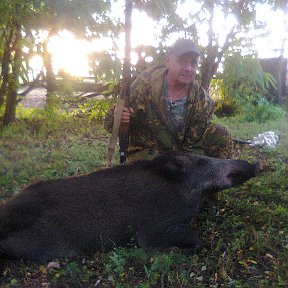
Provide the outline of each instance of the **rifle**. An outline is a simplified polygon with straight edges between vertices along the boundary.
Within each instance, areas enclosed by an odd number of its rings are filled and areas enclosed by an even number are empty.
[[[123,77],[121,85],[120,94],[116,106],[116,112],[114,116],[114,121],[112,130],[112,134],[110,140],[108,148],[108,166],[110,166],[115,148],[117,140],[119,134],[120,158],[120,163],[122,164],[126,162],[127,156],[127,151],[129,144],[129,124],[121,124],[121,118],[124,106],[129,107],[130,90],[131,66],[130,62],[131,42],[131,34],[132,22],[131,18],[132,14],[132,0],[126,0],[125,3],[125,53],[123,67]]]

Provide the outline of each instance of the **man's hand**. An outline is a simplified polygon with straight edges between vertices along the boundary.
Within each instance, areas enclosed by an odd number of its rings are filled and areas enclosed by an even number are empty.
[[[125,123],[126,124],[130,122],[130,118],[132,113],[133,115],[134,111],[132,107],[124,107],[123,112],[121,118],[121,123]],[[115,118],[116,109],[118,108],[115,108],[114,112],[114,116]]]

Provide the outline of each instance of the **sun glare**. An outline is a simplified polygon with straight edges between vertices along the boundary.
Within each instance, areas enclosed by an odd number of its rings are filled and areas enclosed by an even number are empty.
[[[33,73],[36,75],[41,72],[41,71],[43,67],[43,58],[41,56],[37,55],[36,55],[32,57],[29,62],[29,66],[32,67],[33,67]]]
[[[139,11],[134,9],[132,16],[132,20],[131,43],[131,48],[135,48],[141,45],[147,46],[151,45],[153,46],[157,46],[156,35],[160,33],[156,23],[144,12]],[[119,39],[116,41],[117,47],[118,45],[119,51],[118,56],[122,59],[124,58],[125,44],[125,34],[123,33],[119,35]],[[136,53],[131,53],[131,63],[136,64],[138,57]]]
[[[271,11],[270,7],[267,5],[259,5],[257,8],[257,20],[266,22],[266,31],[269,33],[268,36],[260,38],[260,37],[256,38],[254,42],[256,49],[258,46],[258,51],[259,57],[279,57],[279,53],[283,54],[284,57],[288,57],[288,27],[287,16],[283,11],[279,10],[275,11]]]
[[[53,56],[52,60],[55,74],[57,74],[61,69],[73,76],[82,77],[89,76],[89,62],[88,57],[92,52],[111,51],[113,45],[112,41],[109,37],[105,37],[91,41],[77,39],[73,34],[67,31],[62,31],[59,35],[52,37],[48,45],[48,50]]]
[[[73,76],[81,77],[89,76],[89,70],[88,55],[92,52],[111,51],[113,46],[112,38],[105,37],[89,42],[85,40],[79,40],[71,33],[65,30],[56,35],[51,38],[48,44],[48,51],[52,54],[53,68],[56,75],[62,70]],[[140,45],[155,45],[155,24],[152,19],[148,17],[146,13],[135,10],[133,13],[132,18],[133,25],[131,35],[131,46],[134,48]],[[124,47],[125,37],[123,32],[116,41],[115,41],[119,49],[118,56],[123,59],[124,57]],[[41,56],[34,56],[30,61],[30,65],[34,71],[41,69],[43,66],[43,60],[40,62]],[[131,61],[134,65],[137,61],[137,53],[131,53]]]
[[[57,36],[52,37],[48,45],[48,51],[53,55],[52,57],[54,72],[57,74],[61,69],[68,73],[74,76],[87,76],[89,70],[88,59],[88,55],[91,51],[91,44],[84,40],[80,40],[76,39],[74,35],[67,31],[63,31]]]
[[[111,51],[114,45],[112,39],[108,37],[104,37],[90,42],[78,39],[71,33],[67,31],[63,31],[49,41],[48,47],[49,51],[52,55],[53,67],[56,75],[61,69],[74,76],[84,77],[89,75],[88,55],[92,52]],[[276,13],[265,7],[257,9],[257,17],[266,22],[268,32],[270,32],[269,37],[263,38],[255,38],[255,48],[258,50],[260,58],[269,57],[274,48],[274,55],[278,54],[284,39],[288,39],[287,30],[284,25],[285,16],[283,12]],[[156,47],[158,44],[157,37],[161,32],[161,22],[154,22],[144,11],[133,10],[132,19],[131,46],[135,48],[140,45],[152,45]],[[214,23],[214,30],[219,36],[218,40],[220,45],[224,40],[225,36],[235,22],[235,18],[231,15],[225,19],[221,11],[217,11]],[[184,17],[189,17],[189,13],[193,14],[198,11],[200,7],[196,5],[198,3],[190,0],[178,6],[177,12]],[[35,56],[30,60],[30,64],[35,74],[40,72],[43,67],[43,61],[40,56]],[[124,32],[117,39],[113,39],[117,46],[118,52],[118,58],[124,59]],[[122,20],[124,17],[124,0],[121,6],[115,5],[112,12],[119,18],[119,12]],[[206,46],[207,27],[198,27],[201,36],[200,45]],[[184,36],[184,33],[172,33],[169,38],[165,41],[164,45],[169,45],[178,38]],[[134,65],[137,61],[137,53],[131,53],[131,61]],[[283,55],[287,57],[288,47],[282,47],[285,50]],[[276,48],[278,52],[275,54]]]

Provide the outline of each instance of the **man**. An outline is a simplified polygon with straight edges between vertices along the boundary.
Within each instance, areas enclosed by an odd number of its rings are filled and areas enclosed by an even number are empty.
[[[130,123],[130,145],[128,151],[128,162],[140,159],[149,159],[164,151],[172,149],[177,149],[219,158],[227,158],[231,157],[232,149],[232,141],[231,136],[227,129],[223,126],[215,124],[211,124],[210,121],[214,108],[214,103],[206,91],[197,84],[195,79],[199,61],[200,53],[199,49],[195,43],[188,39],[178,39],[168,52],[166,65],[153,67],[146,70],[132,83],[131,88],[130,107],[125,107],[122,114],[121,123]],[[113,120],[113,112],[110,111],[107,115],[105,121],[105,129],[111,132]]]

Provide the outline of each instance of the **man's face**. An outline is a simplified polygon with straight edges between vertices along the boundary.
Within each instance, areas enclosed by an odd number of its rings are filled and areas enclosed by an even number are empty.
[[[197,67],[198,67],[199,58],[198,54],[194,53],[189,53],[178,56],[178,57],[171,53],[168,57],[167,64],[168,68],[169,78],[171,81],[175,81],[180,83],[183,84],[190,84],[195,80]]]

